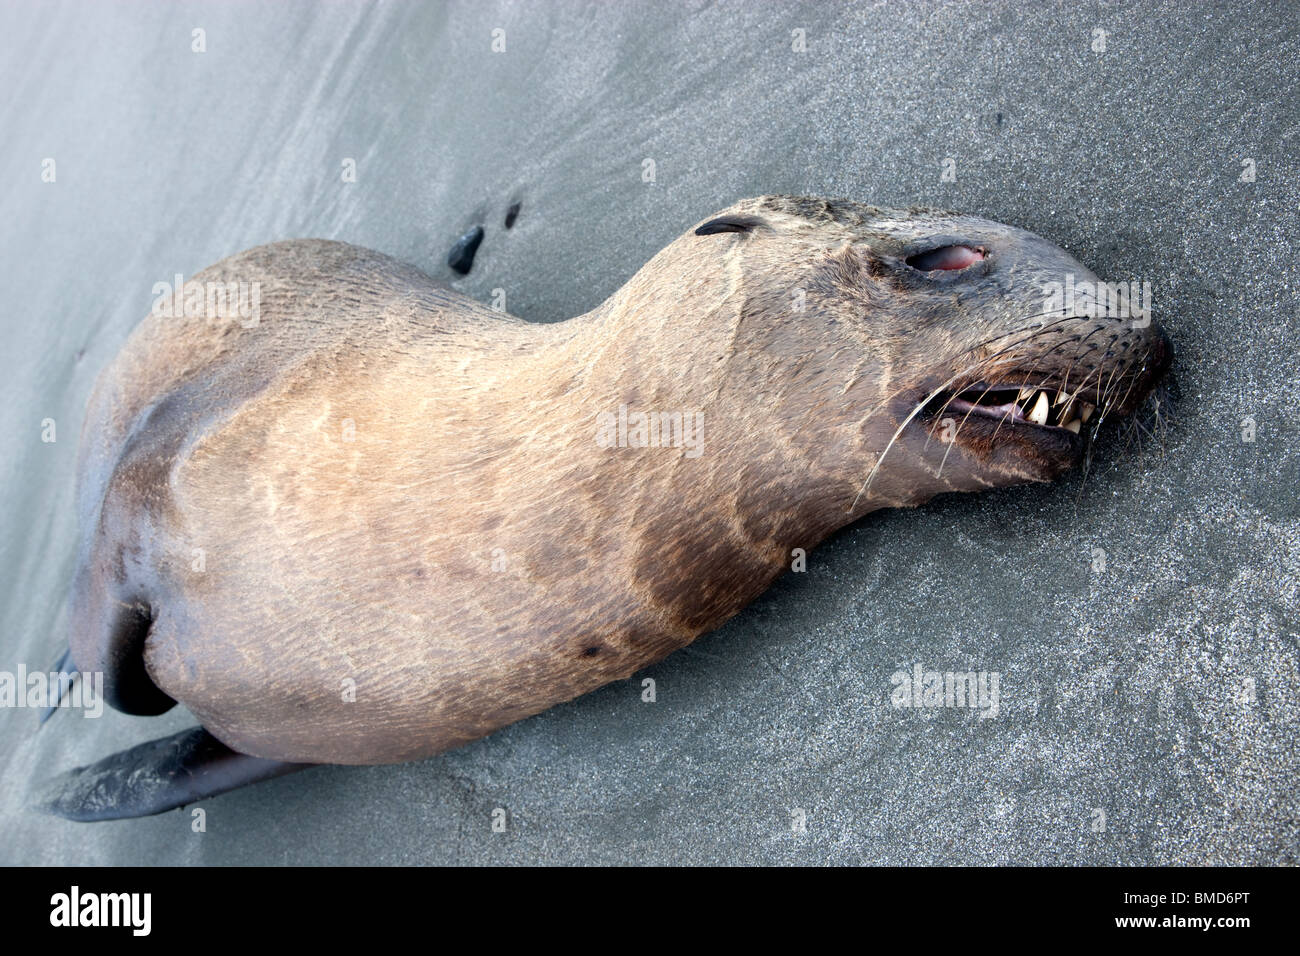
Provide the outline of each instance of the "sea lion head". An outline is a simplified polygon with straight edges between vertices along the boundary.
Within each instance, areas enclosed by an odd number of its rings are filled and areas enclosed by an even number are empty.
[[[772,196],[743,201],[707,219],[674,244],[708,268],[726,270],[733,278],[737,340],[744,342],[755,375],[779,362],[788,366],[785,375],[765,377],[803,426],[793,443],[824,439],[844,449],[843,426],[859,436],[861,457],[850,463],[862,477],[860,490],[876,500],[868,507],[915,504],[937,493],[1049,480],[1078,463],[1101,422],[1132,413],[1171,363],[1171,343],[1150,319],[1149,284],[1108,285],[1060,248],[1033,233],[989,220],[935,209],[889,210],[848,201]]]

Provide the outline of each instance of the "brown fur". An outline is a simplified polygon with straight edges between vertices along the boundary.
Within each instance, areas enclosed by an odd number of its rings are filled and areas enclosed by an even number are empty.
[[[991,222],[924,210],[899,212],[832,201],[766,197],[731,207],[760,223],[748,232],[679,237],[595,311],[556,325],[531,324],[491,311],[383,255],[339,243],[304,239],[259,247],[216,264],[192,280],[260,282],[262,319],[254,329],[226,319],[146,317],[96,387],[83,436],[80,507],[85,530],[74,600],[73,653],[82,670],[104,670],[115,704],[149,713],[181,700],[228,746],[255,756],[302,762],[377,763],[414,759],[456,746],[641,669],[723,622],[760,594],[789,563],[791,548],[811,549],[835,529],[876,508],[921,503],[937,493],[1053,478],[1078,454],[972,424],[951,450],[916,425],[905,428],[864,494],[863,483],[902,421],[925,395],[974,360],[1046,374],[1079,360],[1082,324],[1063,325],[1004,357],[981,341],[1019,329],[1039,310],[1043,278],[1088,271],[1042,239]],[[678,448],[601,448],[596,441],[596,415],[625,405],[631,410],[703,412],[703,454],[691,459]],[[932,235],[970,237],[994,250],[991,269],[965,279],[910,274],[901,258]],[[1108,368],[1136,401],[1153,372],[1113,355]],[[1116,326],[1136,357],[1158,335]]]

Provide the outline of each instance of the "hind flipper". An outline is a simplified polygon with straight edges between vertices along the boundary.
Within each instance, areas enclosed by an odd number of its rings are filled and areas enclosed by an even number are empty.
[[[52,779],[45,787],[37,807],[49,813],[71,820],[85,822],[130,818],[157,814],[252,783],[308,768],[313,764],[279,762],[236,753],[200,727],[121,751],[89,766],[70,770]]]
[[[65,648],[58,661],[51,667],[51,673],[61,675],[68,672],[71,676],[66,683],[60,679],[51,687],[52,700],[40,717],[40,724],[44,724],[60,706],[64,698],[78,678],[79,674],[72,663],[71,648]]]

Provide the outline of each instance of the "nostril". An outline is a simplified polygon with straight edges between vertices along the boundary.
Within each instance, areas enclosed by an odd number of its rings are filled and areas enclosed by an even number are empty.
[[[983,249],[960,245],[948,245],[911,256],[906,259],[907,265],[922,271],[945,271],[962,270],[986,258],[986,254]]]
[[[1150,363],[1156,375],[1161,376],[1167,371],[1172,364],[1173,356],[1172,342],[1163,330],[1157,329],[1151,349],[1151,356]]]

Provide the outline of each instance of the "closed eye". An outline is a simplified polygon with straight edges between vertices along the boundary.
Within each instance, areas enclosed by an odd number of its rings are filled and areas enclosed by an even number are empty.
[[[948,245],[911,256],[906,259],[908,265],[922,271],[945,271],[962,270],[986,258],[986,254],[983,249],[960,245]]]

